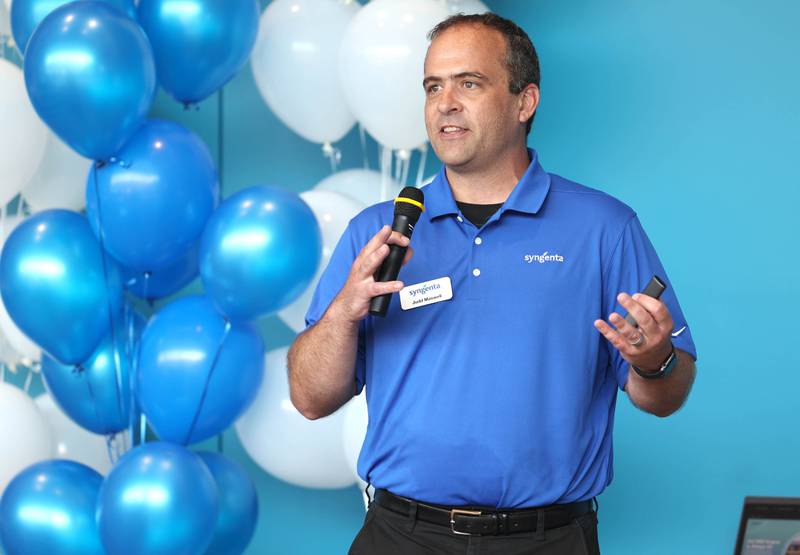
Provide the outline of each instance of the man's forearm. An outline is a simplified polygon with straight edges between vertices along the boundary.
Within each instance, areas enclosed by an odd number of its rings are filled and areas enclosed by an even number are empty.
[[[678,363],[668,377],[661,379],[647,379],[638,375],[630,366],[626,386],[626,392],[633,403],[642,410],[661,417],[665,417],[674,413],[682,406],[688,395],[695,377],[696,372],[694,362],[691,356],[683,351],[676,349]]]
[[[337,317],[336,306],[332,303],[321,319],[315,324],[296,338],[288,354],[289,381],[292,404],[307,418],[314,419],[326,416],[334,412],[355,394],[355,367],[358,344],[358,323]]]

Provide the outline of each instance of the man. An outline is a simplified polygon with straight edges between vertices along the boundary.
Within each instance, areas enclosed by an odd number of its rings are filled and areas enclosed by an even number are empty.
[[[414,231],[414,253],[410,246],[399,282],[376,283],[372,277],[393,244],[406,246],[410,242],[384,225],[392,220],[392,202],[369,207],[351,221],[319,283],[307,315],[309,328],[297,338],[289,354],[292,403],[308,418],[328,416],[366,385],[370,425],[359,460],[359,474],[376,487],[376,496],[350,554],[404,554],[428,553],[567,554],[599,553],[594,499],[612,480],[612,430],[617,388],[623,389],[638,408],[662,417],[675,412],[686,399],[694,376],[695,346],[671,286],[660,300],[636,293],[655,275],[667,277],[633,210],[607,195],[544,172],[534,151],[526,149],[526,139],[539,99],[539,63],[529,37],[513,23],[493,14],[451,17],[433,29],[424,67],[425,117],[429,139],[445,167],[425,191],[425,209]],[[429,283],[439,278],[440,287],[452,287],[452,299],[403,311],[395,295],[385,319],[367,315],[371,297],[400,291],[404,284]],[[639,325],[631,326],[619,315],[627,310]]]

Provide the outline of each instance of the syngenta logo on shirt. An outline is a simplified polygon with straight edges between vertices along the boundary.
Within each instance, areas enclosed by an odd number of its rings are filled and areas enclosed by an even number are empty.
[[[548,262],[553,262],[564,263],[564,256],[557,254],[551,254],[547,251],[540,254],[524,254],[524,261],[529,264],[535,262],[542,264]]]

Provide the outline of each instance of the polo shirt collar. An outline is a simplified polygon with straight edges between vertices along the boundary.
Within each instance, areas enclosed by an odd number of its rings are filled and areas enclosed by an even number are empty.
[[[527,169],[502,206],[499,213],[509,210],[532,214],[536,214],[541,207],[549,191],[550,185],[550,176],[544,170],[538,160],[538,155],[534,149],[528,149],[529,156],[531,161]],[[430,219],[449,214],[458,214],[459,210],[453,197],[452,191],[446,175],[444,164],[441,169],[429,186],[425,187],[425,208]]]

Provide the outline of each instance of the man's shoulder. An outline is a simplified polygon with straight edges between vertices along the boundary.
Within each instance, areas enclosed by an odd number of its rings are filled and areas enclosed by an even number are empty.
[[[392,223],[394,208],[394,203],[393,199],[368,206],[363,209],[350,220],[349,224],[352,233],[361,234],[366,234],[370,237],[376,233],[383,225]]]
[[[589,187],[565,178],[556,174],[550,174],[550,193],[558,197],[559,201],[568,203],[570,210],[590,210],[594,217],[605,216],[614,220],[622,219],[627,220],[635,214],[634,210],[622,201],[603,191]]]

